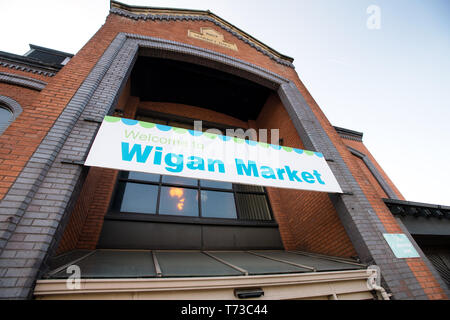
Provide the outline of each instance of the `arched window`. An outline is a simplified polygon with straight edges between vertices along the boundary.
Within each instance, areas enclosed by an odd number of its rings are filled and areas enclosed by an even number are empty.
[[[22,109],[20,105],[14,100],[8,97],[0,95],[0,136],[8,127],[19,115],[22,111]]]

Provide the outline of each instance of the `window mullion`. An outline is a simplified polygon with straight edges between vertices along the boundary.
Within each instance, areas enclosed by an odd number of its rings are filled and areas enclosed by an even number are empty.
[[[236,211],[237,220],[240,220],[240,208],[238,204],[237,198],[237,194],[235,186],[235,184],[232,184],[233,194],[235,203]]]
[[[201,193],[200,180],[197,180],[198,194],[198,203],[199,215],[200,219],[202,216],[202,212],[201,197]]]
[[[161,194],[162,177],[162,175],[160,175],[158,187],[158,192],[157,199],[156,210],[155,215],[159,215],[160,198]]]

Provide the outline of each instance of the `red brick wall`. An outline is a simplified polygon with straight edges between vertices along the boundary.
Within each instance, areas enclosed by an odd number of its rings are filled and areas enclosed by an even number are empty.
[[[23,110],[19,116],[0,136],[0,201],[11,185],[16,179],[23,167],[23,165],[28,159],[30,152],[34,151],[33,141],[39,137],[37,130],[39,125],[37,119],[45,116],[36,114],[30,107],[39,94],[39,91],[28,89],[14,85],[4,83],[0,83],[0,95],[6,96],[12,98],[20,104]]]
[[[269,197],[274,208],[274,213],[279,225],[281,235],[286,249],[291,250],[296,249],[344,257],[356,256],[356,253],[334,208],[331,201],[326,193],[303,191],[284,189],[268,188]],[[276,94],[272,94],[266,103],[257,120],[258,128],[279,129],[280,138],[283,139],[283,145],[302,149],[304,147],[290,118],[282,103]]]
[[[388,233],[402,233],[402,232],[395,219],[390,212],[391,211],[385,209],[385,205],[381,203],[380,198],[387,198],[387,196],[362,160],[354,155],[354,159],[358,164],[361,174],[360,183],[373,188],[377,196],[371,199],[372,205],[376,205],[378,209],[378,215],[383,223]],[[407,263],[426,293],[430,299],[445,299],[446,296],[434,277],[424,262],[419,258],[412,258],[407,259]],[[404,200],[405,199],[383,170],[369,151],[362,142],[345,139],[344,143],[368,156],[388,184],[400,199]]]
[[[387,183],[397,196],[400,200],[405,200],[403,196],[391,180],[378,163],[370,152],[366,147],[363,142],[345,139],[343,141],[346,145],[351,147],[366,155],[371,161],[374,165]],[[376,183],[372,183],[372,185],[376,187],[376,188],[379,187],[378,181],[377,183],[375,179]],[[380,193],[380,197],[387,197],[384,192]],[[367,169],[365,165],[363,166]],[[370,176],[372,176],[371,173]]]
[[[9,96],[19,102],[24,110],[22,114],[16,119],[0,137],[0,200],[2,199],[16,178],[64,108],[70,100],[97,61],[116,34],[111,28],[101,28],[81,50],[54,77],[43,77],[21,71],[15,71],[15,73],[33,77],[49,83],[41,92],[34,91],[20,87],[1,84],[1,94]],[[12,72],[10,68],[2,68],[1,71]]]
[[[72,213],[71,214],[69,220],[59,244],[57,254],[77,249],[78,241],[83,231],[89,212],[90,207],[93,202],[94,195],[97,190],[97,183],[101,177],[101,169],[92,167],[90,169],[85,181]]]
[[[117,31],[156,37],[188,44],[208,49],[241,59],[271,70],[279,74],[287,74],[286,72],[292,68],[284,66],[277,63],[268,57],[214,24],[208,21],[153,21],[135,20],[112,14],[110,14],[103,28],[110,28]],[[189,30],[200,32],[200,27],[210,27],[224,35],[224,42],[234,43],[238,46],[238,51],[231,50],[205,41],[193,38],[187,36]]]
[[[48,82],[48,86],[35,97],[28,102],[25,115],[16,120],[0,138],[0,158],[3,162],[0,168],[0,199],[3,197],[15,179],[47,133],[56,119],[62,111],[107,47],[119,32],[125,32],[158,37],[190,44],[221,52],[256,64],[270,69],[283,75],[289,68],[278,64],[266,56],[221,29],[219,31],[225,35],[225,41],[237,43],[239,51],[237,52],[199,40],[187,37],[188,29],[199,31],[201,27],[209,26],[219,30],[219,28],[211,22],[187,21],[138,21],[110,14],[107,18],[105,23],[83,48],[73,57],[66,66],[53,77],[44,79],[40,76],[32,76]],[[16,73],[29,76],[32,74],[20,71]],[[5,68],[4,72],[11,72],[10,68]],[[20,93],[27,89],[20,89]],[[14,141],[12,147],[10,141]]]
[[[117,170],[98,168],[94,168],[97,172],[93,171],[98,175],[98,179],[92,199],[89,206],[88,213],[77,243],[77,249],[95,249],[103,225],[104,217],[110,204],[114,189],[118,171]]]

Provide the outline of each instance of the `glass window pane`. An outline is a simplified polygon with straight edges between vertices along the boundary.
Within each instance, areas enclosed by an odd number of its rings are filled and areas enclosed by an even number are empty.
[[[129,172],[128,177],[128,179],[139,180],[153,182],[159,182],[160,176],[159,174],[155,174],[138,172]]]
[[[235,190],[239,192],[264,192],[264,191],[263,187],[259,186],[252,185],[236,184],[235,185]]]
[[[120,182],[118,187],[116,200],[117,198],[119,202],[116,206],[122,212],[145,213],[149,213],[154,214],[156,211],[156,207],[158,191],[158,186],[152,185],[140,184],[128,182],[129,183]]]
[[[225,218],[236,219],[237,217],[235,204],[234,197],[233,193],[229,192],[225,192],[209,191],[201,190],[202,212],[202,217]]]
[[[6,128],[6,127],[10,121],[13,117],[13,113],[8,109],[1,106],[0,107],[0,135],[2,132],[2,128]]]
[[[0,120],[3,121],[7,122],[12,116],[12,112],[6,108],[0,106]]]
[[[271,216],[265,195],[245,194],[242,194],[236,193],[236,200],[238,205],[239,211],[239,218],[243,220],[271,220]]]
[[[227,189],[231,190],[232,188],[232,183],[226,182],[215,181],[207,180],[200,180],[200,184],[202,187],[217,188],[223,189]]]
[[[189,178],[174,176],[164,175],[162,179],[162,182],[165,183],[178,184],[182,185],[197,186],[198,184],[198,180]]]
[[[173,187],[162,187],[161,192],[159,214],[169,215],[190,216],[198,216],[198,191],[194,189],[189,189]]]

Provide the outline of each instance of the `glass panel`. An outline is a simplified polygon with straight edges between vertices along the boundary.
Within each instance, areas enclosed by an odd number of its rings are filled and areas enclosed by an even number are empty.
[[[97,250],[97,251],[77,263],[82,271],[80,275],[83,278],[134,278],[155,277],[156,275],[155,269],[151,254],[147,251],[123,251]],[[68,274],[65,269],[53,276],[55,278],[67,278]]]
[[[128,179],[139,180],[153,182],[159,182],[160,176],[161,175],[148,173],[136,172],[129,172],[128,177]]]
[[[235,190],[239,192],[264,192],[264,191],[263,187],[259,186],[252,185],[236,184],[235,185]]]
[[[225,218],[236,219],[237,217],[235,204],[234,197],[233,193],[229,192],[225,192],[209,191],[201,190],[202,212],[202,217]]]
[[[13,116],[12,112],[9,110],[5,108],[0,106],[0,126],[4,124],[7,124]]]
[[[215,256],[230,263],[246,270],[251,274],[263,274],[286,273],[293,273],[309,271],[310,270],[300,267],[298,267],[285,263],[268,259],[263,257],[257,256],[250,253],[239,251],[233,252],[213,252],[214,256]]]
[[[173,187],[161,187],[161,193],[159,214],[169,215],[190,216],[198,216],[198,191],[194,189],[189,189]]]
[[[175,176],[172,176],[164,175],[162,181],[163,183],[167,183],[185,185],[194,186],[198,186],[198,180],[196,179],[187,178]]]
[[[271,216],[265,195],[245,194],[242,194],[236,193],[236,200],[238,204],[239,212],[239,218],[243,220],[271,220]]]
[[[121,199],[121,203],[117,206],[121,212],[146,213],[150,213],[152,214],[156,212],[156,207],[158,191],[158,186],[133,183],[129,182],[128,183],[120,182],[119,185],[116,199]]]
[[[219,276],[225,276],[242,275],[242,273],[200,252],[155,252],[155,254],[159,263],[164,277],[196,277]]]
[[[231,190],[232,188],[232,183],[226,182],[215,181],[207,180],[200,180],[200,185],[203,187],[216,188],[223,189],[227,189]]]
[[[346,263],[343,261],[335,261],[298,254],[296,254],[284,251],[265,251],[264,254],[269,257],[294,263],[307,266],[314,266],[317,271],[333,271],[353,269],[360,269],[364,267]]]

